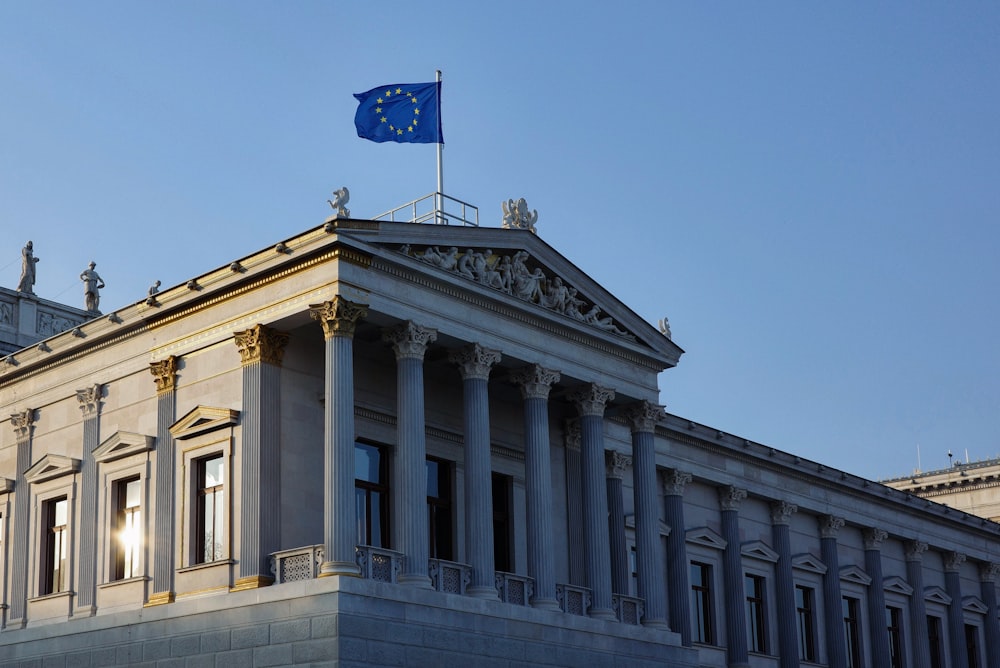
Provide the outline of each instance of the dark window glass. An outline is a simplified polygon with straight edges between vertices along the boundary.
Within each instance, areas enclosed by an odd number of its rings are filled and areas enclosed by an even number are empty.
[[[137,478],[116,482],[114,487],[116,508],[114,541],[115,547],[114,579],[125,579],[139,576],[139,557],[141,545],[141,481]]]
[[[45,502],[43,509],[45,521],[45,530],[42,540],[42,553],[43,565],[41,569],[40,595],[69,591],[68,551],[68,500],[64,497]]]
[[[944,668],[944,661],[942,631],[942,622],[941,618],[933,615],[926,615],[929,642],[930,668]]]
[[[225,516],[224,493],[224,459],[221,454],[196,461],[197,488],[198,492],[196,514],[197,529],[195,563],[207,563],[224,558]]]
[[[452,470],[450,462],[429,458],[426,463],[427,471],[427,492],[429,539],[429,557],[448,560],[453,560],[452,501]]]
[[[355,443],[355,486],[357,529],[357,544],[362,545],[369,545],[377,547],[389,547],[388,502],[389,491],[387,479],[387,460],[384,449],[378,446],[362,443]]]
[[[815,662],[817,658],[816,649],[815,595],[813,589],[798,584],[795,589],[799,646],[799,656],[800,660]]]
[[[757,653],[767,653],[767,645],[765,595],[765,579],[760,576],[746,574],[745,579],[746,611],[747,637],[748,641],[748,650]]]
[[[513,572],[512,544],[511,531],[511,493],[512,479],[508,476],[492,473],[492,490],[495,570],[505,572]]]
[[[691,606],[693,641],[698,643],[715,644],[715,631],[713,621],[712,569],[710,565],[693,561],[690,565],[691,591]]]
[[[860,629],[859,604],[858,599],[844,596],[842,600],[842,607],[848,664],[849,668],[862,668],[862,655]]]
[[[903,653],[903,648],[902,609],[887,605],[886,610],[886,620],[890,657],[890,664],[891,668],[903,668],[904,664]]]
[[[980,658],[979,631],[977,626],[970,624],[965,624],[965,639],[969,668],[980,668]]]

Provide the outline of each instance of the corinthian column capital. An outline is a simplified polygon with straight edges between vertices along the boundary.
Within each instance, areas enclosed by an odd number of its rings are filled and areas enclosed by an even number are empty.
[[[285,348],[289,339],[289,334],[284,332],[272,329],[258,324],[252,328],[244,331],[234,333],[234,341],[241,355],[241,361],[243,365],[258,362],[268,363],[277,366],[281,365]]]
[[[84,418],[90,417],[96,414],[99,407],[102,394],[102,386],[99,384],[95,384],[91,387],[76,391],[76,397],[79,403],[79,407]]]
[[[725,487],[719,488],[719,496],[720,506],[723,511],[737,511],[742,501],[747,498],[747,490],[730,485]]]
[[[786,525],[790,524],[791,516],[798,511],[798,505],[782,500],[771,503],[771,520],[773,525]]]
[[[944,555],[944,568],[945,572],[951,571],[955,572],[959,571],[960,567],[966,560],[966,555],[952,550]]]
[[[177,358],[172,355],[163,360],[150,363],[150,371],[154,378],[156,389],[158,393],[173,391],[176,386]]]
[[[462,348],[450,351],[448,360],[458,365],[463,380],[471,379],[488,380],[492,367],[499,363],[501,355],[500,351],[486,348],[477,344],[472,344]]]
[[[25,409],[11,415],[11,425],[15,434],[16,440],[21,441],[26,440],[30,435],[32,427],[34,423],[34,409]]]
[[[819,518],[820,533],[822,538],[837,538],[840,529],[846,524],[844,518],[838,517],[831,515],[826,515]]]
[[[620,452],[611,450],[605,450],[605,461],[608,478],[622,479],[626,468],[632,466],[632,458]]]
[[[675,469],[665,469],[661,475],[665,495],[670,496],[682,496],[687,483],[691,482],[693,476],[691,473],[682,471]]]
[[[633,432],[653,432],[655,427],[656,423],[665,418],[666,414],[663,406],[657,405],[647,401],[643,401],[630,405],[626,411],[626,416]]]
[[[560,380],[561,376],[559,372],[536,365],[531,365],[511,372],[509,378],[512,383],[519,385],[524,399],[537,398],[547,399],[552,386]]]
[[[614,399],[616,393],[611,389],[592,383],[569,393],[569,398],[577,407],[581,416],[594,416],[603,417],[607,403]]]
[[[880,550],[888,535],[887,531],[880,528],[866,528],[863,532],[864,550]]]
[[[357,321],[367,316],[368,310],[368,305],[352,302],[338,295],[330,301],[310,306],[310,316],[321,323],[326,339],[338,336],[353,337]]]
[[[411,321],[407,321],[398,326],[383,331],[382,340],[392,347],[397,359],[416,359],[423,360],[428,345],[437,339],[437,330],[418,325]]]
[[[906,541],[905,548],[905,555],[906,561],[913,561],[920,562],[924,553],[928,548],[928,544],[925,542],[916,540]]]

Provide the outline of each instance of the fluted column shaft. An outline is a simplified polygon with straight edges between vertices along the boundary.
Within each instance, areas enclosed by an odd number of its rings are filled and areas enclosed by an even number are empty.
[[[821,544],[821,558],[827,569],[823,577],[825,636],[829,668],[847,668],[847,656],[842,597],[840,583],[840,573],[837,536],[844,523],[842,518],[827,516],[820,518]],[[884,619],[884,612],[880,618]]]
[[[864,531],[864,541],[866,570],[872,581],[869,586],[867,598],[871,648],[873,664],[877,666],[889,666],[891,659],[888,634],[886,630],[886,608],[883,584],[883,576],[881,554],[881,546],[888,534],[883,529],[869,528]]]
[[[996,586],[997,577],[1000,573],[1000,564],[994,563],[984,563],[980,565],[981,596],[987,610],[984,620],[985,654],[987,668],[1000,668],[1000,626]]]
[[[490,425],[488,383],[490,370],[500,359],[500,353],[475,344],[451,353],[450,360],[458,364],[463,380],[465,479],[464,477],[465,512],[466,559],[473,569],[468,593],[478,597],[496,599],[493,522],[492,487],[490,448]]]
[[[355,556],[358,532],[354,483],[355,475],[355,460],[353,337],[357,322],[367,314],[367,306],[335,296],[334,300],[311,307],[311,317],[319,321],[324,330],[325,348],[324,385],[324,560],[320,568],[320,576],[347,575],[360,575]]]
[[[611,571],[612,571],[612,589],[615,594],[629,594],[629,582],[630,578],[625,530],[624,513],[623,486],[621,472],[627,458],[619,453],[608,451],[606,455],[607,476],[606,481]]]
[[[428,344],[436,339],[436,331],[409,322],[386,332],[383,340],[392,345],[397,361],[397,446],[393,462],[394,482],[397,494],[393,494],[395,548],[406,555],[399,579],[400,583],[429,588],[430,580],[428,575],[429,539],[427,504],[427,484],[423,361]]]
[[[17,627],[23,626],[25,620],[28,589],[28,550],[31,507],[29,486],[24,475],[31,465],[31,451],[34,416],[34,409],[27,409],[11,416],[11,421],[17,439],[14,510],[14,525],[12,549],[8,554],[11,565],[11,586],[9,600],[8,625]]]
[[[553,561],[552,484],[549,431],[548,398],[551,386],[561,378],[558,372],[534,365],[513,373],[510,379],[520,386],[524,403],[525,455],[528,574],[534,581],[534,595],[531,602],[534,607],[558,611]]]
[[[604,463],[603,416],[605,405],[615,396],[611,390],[595,385],[591,385],[572,396],[580,411],[581,449],[581,485],[583,509],[584,557],[586,584],[591,590],[590,616],[601,619],[614,620],[615,616],[612,603],[610,556],[609,548],[607,496],[604,481]]]
[[[732,668],[743,668],[749,665],[748,641],[746,633],[745,590],[741,559],[741,546],[739,532],[738,510],[740,503],[747,495],[746,490],[730,486],[719,490],[721,510],[721,532],[726,544],[723,553],[724,594],[727,643],[727,667]]]
[[[656,422],[664,416],[663,408],[645,401],[630,407],[628,414],[631,429],[635,515],[636,521],[636,555],[639,596],[644,599],[645,611],[642,621],[644,625],[668,631],[665,573],[665,560],[660,536],[659,525],[660,520],[655,451],[654,429]],[[677,530],[683,537],[684,527],[671,527]]]
[[[798,645],[798,634],[790,536],[790,525],[791,517],[797,510],[797,505],[782,501],[771,504],[772,536],[774,548],[778,555],[778,559],[775,565],[775,587],[777,608],[779,664],[781,668],[797,668],[800,664]]]
[[[173,355],[162,361],[151,363],[150,368],[157,388],[157,422],[155,479],[154,530],[152,555],[153,559],[153,578],[152,593],[149,597],[148,605],[171,603],[174,599],[173,583],[175,563],[175,468],[175,441],[169,430],[176,417],[176,382],[177,360]]]
[[[237,590],[266,586],[273,582],[269,568],[269,555],[280,548],[280,385],[280,366],[289,334],[259,326],[235,334],[234,339],[242,358],[242,423],[240,523],[240,539],[237,578],[232,589]]]
[[[950,658],[953,666],[968,666],[968,655],[966,647],[960,576],[960,568],[966,557],[963,553],[951,552],[945,555],[945,586],[947,594],[951,597],[951,602],[948,607],[948,619]]]
[[[685,485],[693,479],[690,473],[670,469],[663,476],[665,500],[665,520],[671,530],[666,539],[666,561],[667,587],[669,610],[669,622],[671,629],[680,634],[683,646],[692,646],[689,573],[689,564],[686,549],[686,526],[684,516],[683,492]]]
[[[76,394],[83,416],[83,455],[81,473],[79,538],[79,578],[77,582],[74,615],[89,615],[94,613],[96,604],[97,552],[97,525],[98,471],[93,451],[99,444],[99,409],[102,389],[99,384],[83,390],[78,390]]]
[[[909,607],[911,634],[911,655],[914,668],[930,668],[929,660],[930,652],[924,593],[924,584],[922,562],[922,556],[928,547],[926,543],[918,541],[911,541],[906,544],[906,563],[908,583],[913,589]]]

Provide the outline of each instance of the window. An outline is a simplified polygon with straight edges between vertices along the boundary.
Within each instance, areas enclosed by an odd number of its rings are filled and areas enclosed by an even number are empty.
[[[141,545],[141,482],[139,477],[118,481],[114,484],[115,504],[114,560],[113,579],[118,580],[132,578],[141,575],[139,558]]]
[[[860,633],[861,626],[859,612],[859,599],[845,596],[842,600],[843,617],[848,663],[849,668],[862,668],[861,638]]]
[[[494,533],[494,552],[495,570],[505,572],[513,572],[513,568],[511,528],[511,495],[512,479],[508,476],[493,472],[492,480],[493,525]]]
[[[452,499],[451,466],[449,462],[428,457],[426,464],[427,470],[427,493],[429,540],[429,555],[431,558],[453,560]]]
[[[362,443],[355,443],[355,487],[357,530],[357,544],[378,547],[389,547],[387,461],[384,450],[378,446]]]
[[[971,624],[965,624],[964,628],[965,632],[965,639],[969,668],[980,668],[980,660],[979,635],[978,626]]]
[[[197,491],[196,518],[196,542],[195,563],[210,563],[224,558],[225,515],[224,494],[224,457],[220,454],[196,461]]]
[[[692,640],[699,643],[708,644],[715,644],[715,631],[713,621],[712,569],[710,565],[698,562],[691,562],[690,567],[691,590]]]
[[[816,645],[816,627],[815,594],[814,589],[796,584],[795,590],[799,648],[799,660],[814,662],[817,660]]]
[[[886,606],[886,620],[890,658],[890,668],[903,668],[904,664],[903,653],[902,628],[902,610],[896,607]]]
[[[40,594],[44,595],[68,591],[69,587],[68,552],[68,501],[66,497],[45,501],[43,508],[45,527],[42,542],[42,553],[43,565],[41,571]]]
[[[926,615],[929,642],[930,664],[930,668],[944,668],[944,662],[942,628],[942,621],[940,617],[932,615]]]
[[[757,653],[767,653],[767,644],[765,604],[765,579],[761,576],[746,574],[745,579],[746,611],[747,637],[748,641],[748,650]]]

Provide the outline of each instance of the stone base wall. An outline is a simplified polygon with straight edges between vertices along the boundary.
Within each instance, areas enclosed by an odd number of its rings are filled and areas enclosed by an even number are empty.
[[[461,666],[494,667],[523,666],[610,667],[698,666],[697,650],[680,647],[678,634],[489,601],[352,578],[334,577],[283,584],[262,589],[186,599],[171,604],[34,626],[0,631],[0,668],[139,666],[199,668],[286,666]]]

